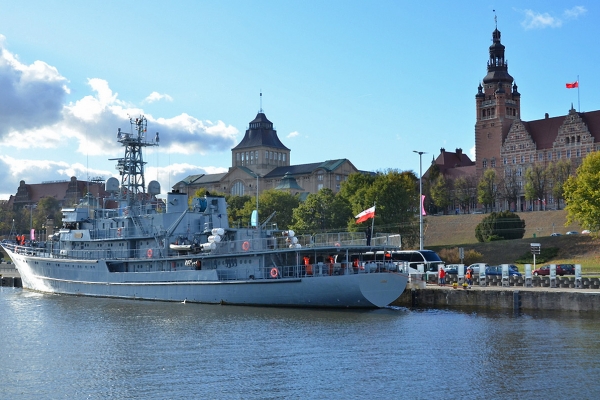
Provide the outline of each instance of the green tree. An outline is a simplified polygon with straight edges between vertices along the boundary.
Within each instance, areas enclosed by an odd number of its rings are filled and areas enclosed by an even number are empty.
[[[505,211],[501,212],[493,212],[487,216],[477,225],[475,233],[476,239],[480,242],[486,242],[496,240],[522,239],[525,232],[525,221],[516,214],[509,211]]]
[[[600,191],[598,188],[600,180],[600,152],[593,152],[585,157],[581,165],[577,168],[576,175],[569,177],[564,185],[564,196],[566,204],[567,218],[566,226],[576,220],[582,228],[596,232],[600,231]]]
[[[329,189],[325,188],[314,194],[309,194],[304,202],[293,210],[293,224],[289,227],[297,232],[308,233],[335,231],[342,230],[352,216],[350,204],[344,196],[336,195]]]
[[[494,169],[487,169],[479,182],[477,191],[478,195],[478,202],[484,205],[485,211],[487,213],[489,207],[491,210],[497,196],[496,173]]]
[[[269,221],[270,224],[277,224],[278,229],[289,229],[293,222],[293,210],[299,206],[299,198],[285,191],[271,189],[263,192],[259,196],[259,223],[265,222],[270,215],[275,211],[275,215]],[[245,220],[249,221],[253,210],[256,209],[256,204],[255,199],[245,203],[241,212]]]
[[[254,196],[246,195],[239,196],[237,195],[227,195],[226,198],[227,203],[228,217],[230,226],[234,226],[238,227],[245,226],[249,226],[250,222],[250,214],[245,210],[248,203],[251,208],[253,204],[256,208],[256,199]]]
[[[439,175],[437,179],[433,182],[433,186],[431,186],[431,197],[435,205],[440,209],[441,209],[445,215],[448,207],[451,203],[450,185],[444,175]]]

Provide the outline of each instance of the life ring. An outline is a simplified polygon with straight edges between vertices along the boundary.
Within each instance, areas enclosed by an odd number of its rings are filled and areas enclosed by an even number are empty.
[[[244,243],[243,241],[242,248],[244,251],[248,251],[250,248],[250,243],[247,241],[245,241]]]
[[[152,249],[147,249],[147,258],[152,258],[153,253]]]
[[[336,247],[340,247],[340,243],[338,242],[336,242],[335,245]]]
[[[270,271],[270,276],[273,278],[277,278],[278,276],[278,272],[277,268],[273,267]]]
[[[117,231],[117,236],[120,237],[121,237],[122,233],[122,228],[118,228]]]

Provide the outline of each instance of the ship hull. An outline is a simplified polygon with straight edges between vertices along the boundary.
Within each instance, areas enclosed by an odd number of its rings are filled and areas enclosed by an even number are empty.
[[[337,276],[309,276],[292,278],[235,280],[219,280],[216,270],[193,270],[146,272],[109,272],[104,260],[70,260],[32,256],[8,251],[20,273],[24,288],[38,292],[88,296],[167,301],[181,301],[214,304],[303,307],[372,308],[387,306],[401,295],[407,285],[407,275],[398,272],[352,274]]]

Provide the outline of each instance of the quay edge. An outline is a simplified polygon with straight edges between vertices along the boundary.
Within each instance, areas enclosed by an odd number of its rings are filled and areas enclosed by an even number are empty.
[[[544,288],[536,287],[532,288],[518,287],[482,287],[474,286],[470,289],[455,289],[451,286],[440,287],[431,285],[423,289],[415,288],[407,288],[403,293],[392,305],[396,306],[434,308],[459,308],[463,307],[486,310],[541,311],[573,311],[600,312],[600,290],[590,289],[555,288]]]

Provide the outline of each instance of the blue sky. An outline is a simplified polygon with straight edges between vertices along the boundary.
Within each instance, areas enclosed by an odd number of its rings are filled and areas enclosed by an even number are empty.
[[[282,142],[291,150],[292,165],[347,158],[360,170],[378,171],[390,168],[419,171],[419,159],[413,150],[424,151],[423,170],[442,147],[450,151],[461,148],[474,158],[475,93],[485,74],[496,11],[510,72],[520,89],[522,119],[529,121],[566,114],[572,104],[582,111],[600,110],[600,98],[592,94],[600,87],[598,39],[600,5],[593,1],[504,1],[500,4],[484,1],[358,1],[350,0],[172,1],[68,1],[0,0],[0,169],[0,199],[15,193],[21,179],[29,183],[99,176],[106,178],[116,175],[115,162],[107,159],[123,156],[115,135],[118,127],[129,130],[128,116],[146,115],[149,132],[160,132],[160,146],[145,152],[147,179],[159,179],[164,194],[178,181],[191,174],[225,172],[231,164],[231,152],[260,108],[260,91],[263,110],[274,125]],[[580,90],[565,90],[565,83],[576,81],[579,75]]]

